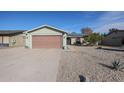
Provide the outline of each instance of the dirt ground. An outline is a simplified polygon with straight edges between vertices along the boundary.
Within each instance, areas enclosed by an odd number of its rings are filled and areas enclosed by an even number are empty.
[[[9,48],[7,49],[0,49],[0,81],[3,82],[17,82],[32,82],[45,81],[49,82],[52,81],[52,82],[56,81],[56,79],[58,68],[59,62],[60,60],[61,50],[53,49],[34,49],[16,48]]]
[[[79,82],[81,77],[87,81],[95,82],[100,82],[100,81],[104,82],[123,81],[124,81],[124,72],[119,71],[115,71],[110,68],[109,67],[114,59],[120,59],[122,63],[123,61],[124,63],[124,52],[97,49],[94,47],[83,47],[69,46],[69,50],[55,49],[34,49],[16,48],[0,49],[0,81],[3,82],[23,82],[50,82],[56,82],[54,81],[63,82]]]
[[[95,82],[110,82],[123,81],[124,83],[124,72],[118,71],[114,71],[113,69],[109,68],[111,66],[111,62],[116,59],[120,59],[122,63],[123,61],[124,63],[124,52],[113,51],[107,50],[97,49],[94,47],[78,47],[73,46],[69,47],[69,50],[62,52],[61,56],[61,60],[59,65],[59,69],[57,77],[57,81],[64,82],[74,82],[79,81],[81,80],[79,79],[83,77],[84,82],[86,78],[86,81]],[[78,77],[80,76],[80,78]]]

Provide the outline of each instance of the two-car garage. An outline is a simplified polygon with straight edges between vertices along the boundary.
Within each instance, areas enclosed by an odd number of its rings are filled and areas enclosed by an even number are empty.
[[[32,48],[62,48],[62,36],[59,36],[55,35],[57,36],[45,35],[33,35],[32,38]]]
[[[25,32],[25,46],[29,48],[62,48],[66,49],[67,47],[66,41],[67,35],[67,33],[62,30],[46,25],[43,25],[43,26],[36,28],[33,29]]]

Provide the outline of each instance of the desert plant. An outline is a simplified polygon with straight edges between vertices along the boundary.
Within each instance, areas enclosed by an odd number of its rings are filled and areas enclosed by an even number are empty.
[[[114,60],[112,63],[112,68],[115,70],[121,70],[121,72],[124,68],[124,63],[121,63],[120,60],[121,59],[117,60]]]
[[[25,46],[25,48],[30,48],[27,46]]]

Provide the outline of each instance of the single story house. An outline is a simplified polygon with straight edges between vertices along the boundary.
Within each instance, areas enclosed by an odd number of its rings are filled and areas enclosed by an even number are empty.
[[[82,35],[80,34],[68,34],[67,39],[67,44],[69,45],[73,45],[78,41],[81,43],[85,42],[84,41],[84,39]]]
[[[25,30],[0,30],[0,47],[13,47],[20,46],[18,47],[23,46],[24,46],[24,42],[23,33]]]
[[[40,26],[30,30],[24,32],[25,38],[25,47],[30,48],[62,48],[66,49],[67,47],[66,41],[67,37],[67,33],[64,31],[54,27],[46,25],[42,25],[44,26]]]
[[[124,30],[115,30],[117,31],[113,31],[103,38],[101,42],[102,45],[115,46],[123,46],[124,44]]]

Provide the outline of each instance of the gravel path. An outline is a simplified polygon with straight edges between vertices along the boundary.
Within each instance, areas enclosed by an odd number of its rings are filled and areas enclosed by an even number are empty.
[[[61,60],[59,65],[59,69],[57,77],[57,81],[69,82],[80,81],[79,76],[80,75],[84,76],[85,77],[87,81],[96,82],[109,82],[120,81],[124,81],[124,72],[118,71],[114,71],[111,69],[109,67],[114,59],[121,59],[121,62],[124,62],[124,52],[111,51],[105,50],[95,49],[95,47],[79,47],[71,46],[69,49],[69,50],[62,52]]]

